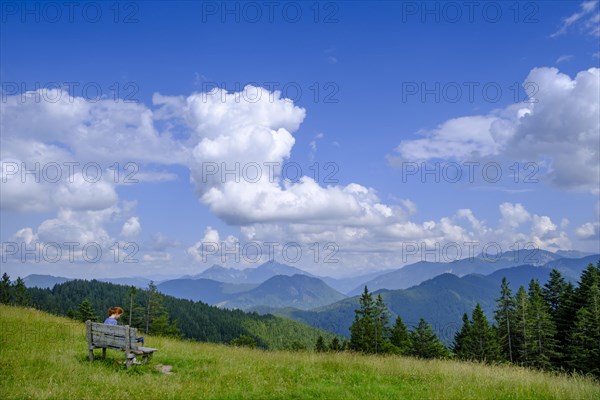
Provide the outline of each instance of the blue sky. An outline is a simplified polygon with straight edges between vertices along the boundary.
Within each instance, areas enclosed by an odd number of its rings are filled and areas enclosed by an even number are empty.
[[[398,266],[423,259],[450,261],[452,249],[461,248],[463,258],[473,242],[477,253],[485,248],[509,250],[517,246],[549,250],[568,249],[599,252],[599,65],[598,1],[482,2],[472,9],[469,2],[86,2],[72,9],[62,3],[2,2],[1,48],[2,114],[2,268],[14,276],[41,273],[78,277],[182,275],[196,273],[215,263],[241,269],[268,260],[267,243],[277,243],[274,258],[321,275],[343,276]],[[207,167],[240,164],[240,176],[207,176]],[[22,171],[22,163],[40,166],[40,183]],[[261,180],[250,183],[242,170],[261,166]],[[55,163],[62,167],[61,180],[49,182]],[[268,179],[266,163],[275,163],[275,179]],[[82,248],[101,252],[103,257],[83,256]],[[101,167],[101,180],[90,182],[96,165]],[[221,254],[222,248],[239,249],[239,262],[233,253]],[[301,170],[306,179],[286,184]],[[70,176],[64,162],[79,163]],[[264,257],[254,260],[250,253],[258,247]],[[296,261],[292,253],[300,248],[302,256]],[[438,172],[422,175],[424,166]],[[115,180],[115,162],[122,170]],[[126,175],[139,182],[124,182]],[[90,162],[93,170],[80,168]]]

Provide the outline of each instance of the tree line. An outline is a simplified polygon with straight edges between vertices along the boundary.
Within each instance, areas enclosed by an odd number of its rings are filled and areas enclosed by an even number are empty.
[[[148,334],[179,337],[180,333],[174,321],[170,320],[169,315],[164,305],[163,296],[158,292],[155,284],[150,282],[147,289],[142,290],[132,287],[125,290],[123,286],[101,283],[96,284],[85,281],[76,280],[60,285],[56,285],[54,289],[25,288],[24,280],[20,277],[12,284],[8,275],[4,273],[0,281],[0,303],[21,306],[30,306],[84,322],[88,320],[102,322],[107,316],[107,309],[114,305],[123,304],[124,313],[121,317],[121,323],[137,328],[141,332]]]
[[[449,351],[432,330],[432,326],[422,318],[414,329],[410,330],[398,315],[391,327],[389,324],[390,314],[380,294],[374,298],[366,286],[359,300],[359,308],[355,310],[355,318],[350,328],[350,341],[341,348],[369,354],[388,354],[407,355],[422,358],[445,358],[450,356]]]
[[[478,304],[474,309],[470,319],[467,314],[463,315],[463,326],[454,339],[453,351],[456,356],[461,359],[489,362],[505,362],[551,370],[576,371],[600,376],[600,261],[596,266],[589,264],[580,277],[577,287],[566,281],[558,270],[552,270],[549,279],[543,287],[534,279],[530,281],[527,291],[522,285],[514,296],[507,280],[503,279],[494,316],[496,324],[491,326]]]
[[[390,314],[380,294],[375,297],[365,288],[359,300],[359,308],[355,310],[355,318],[350,328],[350,341],[342,340],[332,335],[327,344],[321,334],[314,343],[316,351],[343,351],[348,350],[371,354],[387,353],[425,358],[453,358],[491,363],[509,363],[551,370],[576,371],[600,376],[600,262],[595,266],[590,263],[582,273],[577,286],[567,282],[558,270],[552,270],[548,280],[543,287],[533,278],[526,289],[521,286],[514,296],[506,277],[502,281],[492,324],[487,318],[480,305],[476,305],[471,314],[464,313],[462,327],[456,334],[449,349],[436,336],[430,324],[423,319],[410,331],[399,316],[390,327]],[[270,315],[262,316],[237,310],[222,310],[200,302],[178,299],[160,294],[152,282],[146,290],[103,282],[76,280],[57,285],[51,289],[26,288],[20,276],[13,284],[5,272],[0,281],[0,303],[33,307],[56,314],[82,320],[104,320],[106,309],[120,303],[126,311],[121,320],[145,333],[182,337],[199,340],[263,348],[275,347],[296,350],[307,348],[297,338],[312,334],[306,330],[299,336],[297,331],[304,327],[297,323],[277,318]],[[257,336],[247,329],[248,325],[263,333]]]
[[[6,272],[0,281],[0,303],[21,306],[30,306],[43,311],[83,321],[90,320],[103,322],[107,315],[108,308],[119,304],[125,311],[118,323],[135,327],[141,332],[157,335],[172,336],[201,341],[242,345],[251,342],[257,347],[265,349],[298,349],[311,347],[319,333],[316,329],[298,322],[269,315],[262,315],[235,310],[222,309],[199,302],[177,298],[161,294],[153,283],[144,289],[93,280],[73,280],[58,284],[51,288],[26,287],[21,277],[12,283]],[[333,334],[322,333],[329,339]]]
[[[531,280],[527,290],[521,286],[514,297],[506,277],[502,281],[494,315],[494,323],[489,322],[480,305],[476,304],[470,316],[464,313],[462,328],[456,334],[452,345],[448,349],[436,336],[430,324],[423,319],[410,331],[398,316],[393,325],[389,324],[389,312],[380,294],[375,299],[366,286],[360,298],[359,308],[355,310],[355,318],[350,328],[350,341],[342,344],[337,341],[326,344],[322,338],[318,338],[314,348],[318,351],[337,351],[350,350],[370,354],[384,353],[414,356],[421,358],[451,358],[492,363],[509,363],[550,370],[575,371],[600,376],[600,262],[595,266],[590,263],[582,273],[577,286],[567,282],[558,270],[553,269],[546,284],[542,287],[536,279]]]

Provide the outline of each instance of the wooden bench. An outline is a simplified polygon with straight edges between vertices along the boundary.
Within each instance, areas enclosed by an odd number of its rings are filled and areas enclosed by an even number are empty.
[[[126,355],[126,365],[129,369],[136,356],[141,354],[144,364],[148,362],[154,352],[159,349],[138,346],[137,340],[137,329],[126,326],[119,326],[100,323],[89,321],[86,321],[89,356],[90,361],[94,361],[94,349],[98,348],[102,348],[102,358],[105,358],[107,348],[124,351]]]

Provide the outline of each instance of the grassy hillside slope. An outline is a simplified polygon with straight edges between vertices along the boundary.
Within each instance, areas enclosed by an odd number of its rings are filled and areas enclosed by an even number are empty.
[[[346,353],[332,354],[299,353],[255,350],[153,337],[146,338],[147,345],[159,348],[151,363],[126,370],[120,362],[123,358],[122,352],[108,351],[106,360],[87,361],[84,324],[31,309],[0,306],[0,399],[40,398],[73,399],[168,399],[391,399],[395,398],[412,399],[436,398],[453,399],[600,399],[600,384],[588,378],[559,376],[513,367],[493,367],[453,361],[422,361],[409,358],[366,356]],[[171,375],[164,374],[155,368],[159,363],[173,366]]]
[[[225,310],[199,302],[195,302],[162,295],[160,297],[172,321],[175,321],[184,338],[217,343],[227,343],[242,335],[252,336],[260,348],[277,349],[281,350],[299,346],[312,349],[318,337],[322,336],[329,342],[335,335],[289,319],[267,315],[261,316],[236,310]],[[130,287],[97,281],[73,280],[56,286],[52,289],[29,288],[28,293],[31,297],[31,303],[35,308],[58,315],[65,315],[70,309],[75,313],[84,298],[89,299],[97,315],[104,316],[107,309],[114,304],[121,304],[127,307]],[[143,305],[148,294],[138,290],[136,297],[138,303]],[[145,325],[138,322],[139,326]]]

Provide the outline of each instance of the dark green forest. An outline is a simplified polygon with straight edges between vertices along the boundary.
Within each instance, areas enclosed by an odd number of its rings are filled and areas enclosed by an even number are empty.
[[[52,289],[26,288],[20,276],[15,282],[11,282],[10,277],[5,273],[0,282],[0,302],[11,305],[28,306],[57,315],[65,316],[82,321],[88,320],[103,321],[107,316],[108,308],[117,305],[126,310],[119,320],[119,324],[131,324],[141,332],[157,335],[173,336],[188,339],[218,343],[230,343],[235,339],[241,337],[251,337],[258,347],[266,349],[291,349],[311,347],[318,336],[322,335],[331,340],[334,335],[285,318],[233,310],[220,309],[201,302],[179,299],[158,293],[154,284],[143,290],[132,287],[97,281],[75,280],[56,285]]]
[[[558,270],[552,270],[549,281],[542,287],[536,279],[531,280],[526,290],[522,285],[514,296],[507,280],[503,278],[496,304],[495,317],[493,323],[488,320],[478,303],[470,316],[464,313],[461,331],[457,332],[450,350],[441,343],[425,320],[421,319],[416,327],[410,332],[401,319],[397,317],[393,326],[389,326],[389,313],[379,293],[375,300],[366,287],[360,298],[360,307],[355,310],[355,319],[351,327],[350,349],[366,353],[390,353],[416,356],[422,358],[439,358],[454,357],[459,359],[492,363],[509,363],[548,370],[573,371],[592,374],[600,378],[600,262],[595,266],[590,263],[582,273],[577,286],[567,282]]]

